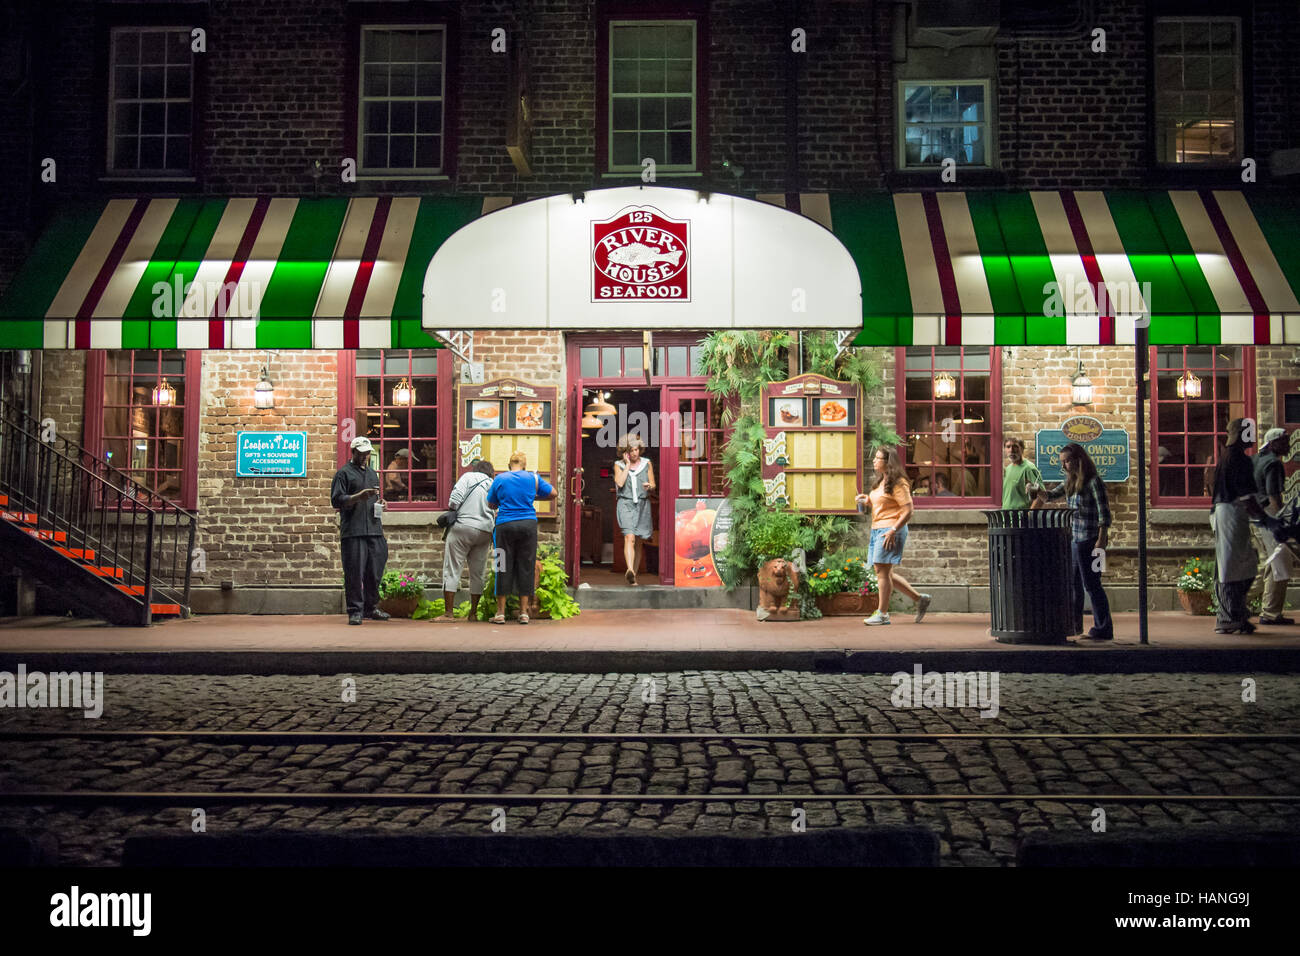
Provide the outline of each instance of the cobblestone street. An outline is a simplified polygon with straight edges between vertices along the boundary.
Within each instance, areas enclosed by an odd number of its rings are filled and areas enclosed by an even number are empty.
[[[944,865],[1008,865],[1023,834],[1035,829],[1089,829],[1095,802],[1030,799],[1037,794],[1289,795],[1300,792],[1300,746],[1295,741],[1064,739],[985,739],[773,741],[710,739],[675,741],[530,741],[528,733],[928,733],[932,734],[1135,733],[1229,734],[1300,733],[1300,688],[1293,675],[1259,675],[1256,703],[1241,702],[1243,675],[1191,674],[1077,676],[1001,674],[997,716],[981,717],[975,708],[895,708],[889,676],[753,671],[605,675],[551,674],[358,675],[354,702],[343,702],[345,676],[298,677],[106,675],[104,717],[87,721],[79,711],[7,710],[0,712],[0,730],[183,730],[508,732],[518,740],[423,742],[390,741],[248,745],[174,739],[7,741],[0,745],[0,790],[262,791],[292,793],[590,794],[591,801],[507,805],[507,826],[535,828],[789,829],[794,806],[806,809],[808,828],[915,822],[939,832]],[[487,832],[493,805],[455,802],[394,806],[307,806],[267,803],[205,807],[209,833],[241,828],[467,828]],[[190,828],[192,805],[163,809],[0,807],[0,824],[55,831],[66,864],[115,865],[126,833],[139,828]],[[1109,830],[1181,826],[1300,827],[1300,806],[1283,803],[1105,803]],[[962,802],[862,801],[855,794],[971,794]],[[843,800],[797,802],[764,799],[785,794],[845,795]],[[654,800],[667,794],[737,796],[724,802]],[[645,795],[645,801],[601,801],[602,794]],[[981,794],[1024,794],[1029,800],[979,800]]]

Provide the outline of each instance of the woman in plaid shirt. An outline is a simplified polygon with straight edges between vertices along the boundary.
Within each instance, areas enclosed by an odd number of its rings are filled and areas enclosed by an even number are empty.
[[[1067,480],[1054,491],[1047,492],[1048,500],[1066,497],[1068,507],[1076,509],[1071,521],[1072,540],[1071,551],[1073,570],[1070,587],[1075,635],[1083,631],[1084,592],[1088,595],[1093,611],[1094,625],[1083,638],[1090,640],[1112,640],[1114,635],[1108,599],[1101,582],[1101,574],[1094,566],[1104,567],[1104,557],[1094,557],[1094,549],[1106,550],[1108,540],[1108,530],[1112,520],[1105,488],[1093,462],[1084,448],[1075,442],[1061,448],[1060,461]]]

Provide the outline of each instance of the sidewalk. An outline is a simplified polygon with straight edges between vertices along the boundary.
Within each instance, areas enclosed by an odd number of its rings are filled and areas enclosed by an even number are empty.
[[[930,614],[920,626],[901,613],[889,627],[866,628],[857,617],[790,623],[757,623],[751,611],[731,609],[591,610],[565,621],[535,621],[528,625],[394,620],[350,627],[343,616],[208,615],[142,628],[85,627],[70,622],[37,627],[0,627],[0,670],[13,671],[20,661],[31,670],[97,670],[148,673],[242,673],[275,674],[547,671],[566,672],[773,669],[893,673],[918,663],[931,670],[999,669],[1010,672],[1097,673],[1173,671],[1300,672],[1300,627],[1262,627],[1250,636],[1214,634],[1214,618],[1164,612],[1149,615],[1149,646],[1138,645],[1136,614],[1116,614],[1117,639],[1108,645],[1073,641],[1060,646],[1004,645],[987,636],[988,617],[975,614]]]

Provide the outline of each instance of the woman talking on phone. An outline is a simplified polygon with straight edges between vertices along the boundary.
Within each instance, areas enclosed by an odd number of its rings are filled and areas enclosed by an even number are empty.
[[[895,588],[916,603],[916,623],[921,622],[931,602],[931,596],[917,591],[895,570],[901,560],[907,536],[907,525],[913,513],[913,507],[910,486],[901,466],[895,448],[881,447],[873,455],[873,475],[866,494],[856,495],[858,510],[871,515],[869,559],[876,569],[879,594],[879,608],[863,622],[869,626],[890,625],[889,602]]]
[[[628,585],[636,585],[636,571],[639,567],[644,542],[653,536],[653,525],[649,495],[656,487],[653,465],[643,455],[643,441],[637,436],[628,436],[620,447],[621,456],[614,466],[614,479],[617,489],[616,517],[624,540],[624,554],[627,566],[625,575]]]

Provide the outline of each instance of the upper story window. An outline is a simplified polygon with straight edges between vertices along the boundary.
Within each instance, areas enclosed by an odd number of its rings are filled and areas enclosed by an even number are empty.
[[[108,174],[162,177],[188,175],[192,168],[193,57],[189,27],[116,27],[110,33],[110,58],[108,148]]]
[[[1241,156],[1242,103],[1240,21],[1235,18],[1156,18],[1154,25],[1155,63],[1155,130],[1157,162],[1167,164],[1237,164]]]
[[[1152,463],[1155,471],[1152,505],[1208,505],[1212,492],[1215,465],[1226,441],[1227,424],[1233,419],[1254,416],[1253,350],[1237,346],[1176,346],[1152,348],[1152,366],[1155,383],[1152,396]]]
[[[926,168],[941,165],[945,159],[953,159],[958,166],[991,166],[992,149],[990,144],[989,83],[983,80],[950,82],[900,82],[901,155],[900,160],[902,168]]]
[[[366,25],[361,28],[359,71],[359,107],[360,171],[371,175],[438,174],[444,173],[445,133],[446,30],[441,25]]]
[[[961,500],[989,504],[1000,492],[1001,441],[994,423],[1000,407],[1000,388],[996,370],[996,350],[986,347],[935,346],[900,349],[898,363],[903,370],[897,429],[907,442],[901,456],[918,505],[945,506]]]
[[[690,172],[700,169],[700,113],[698,83],[698,21],[687,19],[652,21],[609,20],[604,129],[605,148],[604,165],[609,172],[641,172],[645,159],[653,159],[657,172]]]

